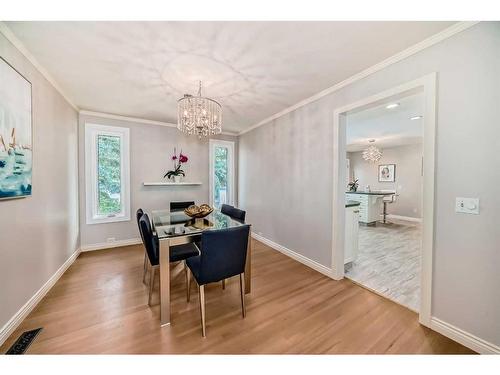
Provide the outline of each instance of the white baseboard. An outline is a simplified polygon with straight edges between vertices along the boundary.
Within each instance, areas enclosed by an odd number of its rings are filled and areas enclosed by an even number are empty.
[[[299,262],[327,276],[333,278],[334,273],[332,269],[321,264],[302,255],[295,252],[260,235],[252,232],[251,236],[255,239],[282,253]]]
[[[130,239],[116,241],[84,245],[81,247],[81,251],[84,252],[99,250],[125,246],[136,245],[142,243],[142,240],[139,238],[134,238]]]
[[[430,324],[430,328],[459,343],[479,353],[484,354],[500,354],[500,347],[494,344],[488,342],[482,339],[462,330],[461,329],[432,316]]]
[[[388,213],[387,218],[390,218],[402,220],[414,222],[422,222],[422,218],[417,218],[405,216],[395,215],[389,214]]]
[[[73,263],[77,258],[81,251],[80,249],[77,249],[45,284],[27,301],[25,305],[20,308],[17,312],[0,330],[0,345],[2,345],[28,315],[37,305],[65,272]]]

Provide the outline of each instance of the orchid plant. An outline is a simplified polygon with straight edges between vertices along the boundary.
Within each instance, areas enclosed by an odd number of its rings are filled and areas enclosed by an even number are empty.
[[[185,173],[181,168],[182,165],[187,163],[188,161],[188,157],[182,153],[182,149],[178,156],[177,155],[176,148],[174,148],[174,153],[171,158],[174,164],[174,169],[167,172],[164,176],[164,178],[166,177],[169,179],[175,176],[181,176],[185,177]]]

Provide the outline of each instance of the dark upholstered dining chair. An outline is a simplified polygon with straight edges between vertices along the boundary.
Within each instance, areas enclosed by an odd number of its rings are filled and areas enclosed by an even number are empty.
[[[224,203],[221,207],[221,212],[242,223],[245,223],[246,211],[242,210],[239,209],[233,206],[225,204]]]
[[[205,312],[205,301],[204,286],[209,283],[216,282],[238,275],[240,278],[240,286],[242,313],[243,317],[246,317],[245,300],[245,287],[244,274],[250,225],[243,225],[243,226],[219,230],[207,231],[203,232],[201,238],[202,249],[200,255],[187,259],[186,262],[188,268],[187,281],[187,299],[189,302],[190,296],[190,273],[192,273],[199,287],[199,293],[200,309],[202,329],[202,336],[206,337]]]
[[[184,202],[179,201],[177,202],[170,202],[170,211],[181,211],[189,207],[190,206],[195,204],[195,202],[193,201],[182,201]]]
[[[139,225],[150,266],[150,274],[149,289],[148,304],[151,305],[151,299],[156,271],[159,267],[159,241],[157,235],[152,230],[150,221],[147,214],[143,214],[139,221]],[[170,262],[184,261],[191,257],[199,255],[199,250],[192,242],[187,244],[177,245],[170,247]],[[188,275],[187,266],[186,269],[186,279]]]
[[[139,222],[141,218],[144,214],[144,212],[140,207],[136,212],[136,218],[138,227],[142,242],[144,245],[144,240],[142,232],[140,226],[140,222]],[[145,283],[146,276],[147,272],[147,265],[148,265],[146,249],[145,249],[144,254],[143,273],[143,283]]]
[[[221,212],[242,223],[245,223],[246,211],[244,211],[227,204],[222,204],[221,208]],[[225,289],[225,280],[222,280],[222,289]]]

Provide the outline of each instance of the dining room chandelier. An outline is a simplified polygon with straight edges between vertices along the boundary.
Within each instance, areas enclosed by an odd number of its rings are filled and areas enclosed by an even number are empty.
[[[380,160],[382,155],[382,152],[376,147],[372,144],[376,141],[374,139],[370,139],[369,142],[371,144],[368,148],[363,151],[362,155],[363,159],[369,162],[373,162],[374,163]]]
[[[182,98],[178,100],[178,123],[177,128],[181,131],[189,135],[196,134],[198,138],[207,137],[211,135],[220,134],[222,131],[222,107],[218,102],[212,99],[202,96],[202,82],[199,80],[199,88],[197,97],[186,93]]]

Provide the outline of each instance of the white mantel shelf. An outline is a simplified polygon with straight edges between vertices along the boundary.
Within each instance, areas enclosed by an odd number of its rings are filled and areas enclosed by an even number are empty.
[[[143,182],[143,185],[146,186],[191,186],[202,185],[202,183],[200,182],[177,182],[179,183],[171,182]]]

